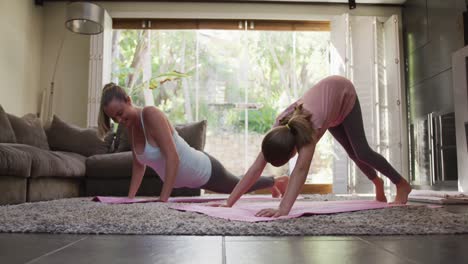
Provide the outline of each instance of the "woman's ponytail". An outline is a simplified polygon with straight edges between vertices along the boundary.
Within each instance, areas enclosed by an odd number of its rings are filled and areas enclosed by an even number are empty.
[[[98,133],[99,137],[103,138],[109,131],[111,126],[110,118],[104,111],[104,109],[114,98],[119,100],[126,101],[128,96],[124,89],[112,82],[105,85],[102,91],[98,120]]]

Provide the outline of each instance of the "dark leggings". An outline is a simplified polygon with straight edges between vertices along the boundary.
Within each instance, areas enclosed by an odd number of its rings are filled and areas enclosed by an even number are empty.
[[[352,110],[340,125],[328,129],[333,136],[344,148],[349,156],[366,176],[371,180],[375,179],[377,176],[376,169],[391,180],[395,185],[401,181],[402,177],[389,163],[386,159],[376,152],[371,149],[366,139],[363,124],[363,120],[360,105],[357,97],[355,104]]]
[[[205,153],[209,158],[211,162],[212,168],[211,176],[207,183],[199,188],[205,189],[219,193],[231,193],[235,186],[236,186],[240,179],[225,169],[224,167],[218,160],[206,153]],[[261,189],[270,188],[274,186],[274,177],[267,177],[261,176],[257,181],[248,191],[249,192]]]

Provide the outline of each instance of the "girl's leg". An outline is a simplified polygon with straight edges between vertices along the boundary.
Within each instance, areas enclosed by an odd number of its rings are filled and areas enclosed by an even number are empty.
[[[352,110],[345,119],[342,124],[347,137],[357,159],[373,168],[377,170],[390,179],[397,187],[397,195],[395,199],[395,203],[406,203],[408,194],[411,190],[411,188],[407,181],[395,170],[385,158],[371,149],[365,136],[362,115],[360,105],[357,98],[356,102]]]
[[[401,175],[390,165],[386,159],[376,152],[370,148],[366,138],[364,129],[363,122],[360,105],[357,99],[356,100],[355,106],[345,119],[342,124],[344,131],[357,159],[362,162],[377,170],[387,177],[395,184],[396,184],[403,179]]]
[[[344,148],[348,155],[350,159],[354,161],[355,163],[361,170],[370,180],[374,180],[377,176],[377,174],[375,170],[374,169],[358,159],[354,152],[353,148],[348,140],[347,136],[342,124],[338,126],[329,128],[328,130],[332,135],[341,145]]]
[[[357,158],[351,145],[347,137],[346,133],[342,124],[328,129],[332,135],[341,145],[344,148],[348,155],[355,163],[366,176],[373,182],[375,186],[376,196],[376,200],[383,202],[387,201],[384,191],[383,180],[378,177],[376,172],[374,169],[358,159]]]
[[[208,182],[200,188],[220,193],[231,193],[235,186],[236,186],[240,179],[225,169],[224,167],[218,160],[206,153],[205,153],[210,159],[212,166],[212,171],[211,176]],[[275,183],[275,179],[272,177],[265,177],[261,176],[258,180],[249,190],[249,192],[261,189],[270,188],[274,187]]]

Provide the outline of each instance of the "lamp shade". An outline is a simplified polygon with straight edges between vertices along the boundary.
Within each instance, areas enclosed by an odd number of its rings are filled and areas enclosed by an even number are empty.
[[[73,32],[80,34],[92,35],[99,34],[103,31],[104,20],[106,11],[98,5],[88,2],[72,2],[67,4],[66,13],[66,20],[65,24],[68,29]]]

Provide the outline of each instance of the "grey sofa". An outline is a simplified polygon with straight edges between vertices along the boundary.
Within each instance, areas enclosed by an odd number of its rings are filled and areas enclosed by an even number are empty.
[[[131,178],[132,156],[125,129],[119,128],[116,133],[112,132],[108,134],[104,140],[98,139],[95,129],[84,129],[65,123],[56,116],[48,127],[43,128],[39,119],[34,114],[28,114],[20,118],[7,113],[0,105],[0,205],[39,201],[71,197],[104,195],[109,196],[126,196]],[[206,129],[206,120],[189,124],[176,126],[176,130],[194,148],[203,150],[205,141]],[[147,168],[142,184],[137,195],[148,196],[158,196],[161,190],[162,183],[158,176],[151,168]],[[199,189],[180,188],[173,191],[172,196],[195,196],[201,194]]]

